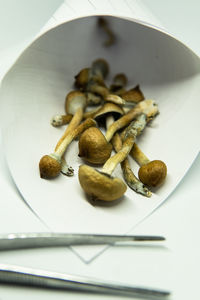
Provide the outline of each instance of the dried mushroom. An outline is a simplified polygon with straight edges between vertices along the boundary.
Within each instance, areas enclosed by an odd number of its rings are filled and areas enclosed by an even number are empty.
[[[141,150],[136,143],[133,147],[130,154],[136,160],[139,165],[141,166],[138,173],[139,179],[145,184],[150,187],[156,187],[161,185],[164,181],[166,177],[167,173],[167,168],[166,164],[162,161],[160,160],[156,160],[150,161],[147,157]]]
[[[116,39],[116,37],[110,26],[109,22],[104,18],[103,17],[99,17],[98,20],[97,25],[98,23],[99,28],[103,29],[103,30],[106,34],[107,35],[107,39],[105,40],[104,45],[105,47],[109,47],[113,45],[115,43]]]
[[[77,137],[85,130],[90,127],[96,125],[96,122],[92,119],[87,118],[83,123],[78,126],[73,130],[69,131],[68,133],[64,135],[64,138],[61,138],[57,145],[55,150],[52,154],[46,155],[41,158],[39,163],[40,177],[46,179],[50,179],[55,177],[58,176],[61,171],[66,175],[68,176],[72,176],[73,175],[73,171],[72,167],[68,166],[65,161],[65,159],[63,163],[63,156],[67,148],[72,141]]]
[[[112,149],[111,143],[108,143],[105,137],[99,128],[90,128],[84,132],[81,136],[79,140],[79,156],[89,163],[96,164],[103,164],[110,157]],[[114,118],[118,118],[125,113],[122,108],[112,103],[105,103],[96,113],[93,117],[98,123],[103,118],[105,121],[107,127],[109,124],[114,122]]]

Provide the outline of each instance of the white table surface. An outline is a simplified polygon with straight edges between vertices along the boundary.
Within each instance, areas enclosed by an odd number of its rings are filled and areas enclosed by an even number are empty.
[[[179,185],[166,202],[149,217],[136,227],[133,233],[140,234],[158,234],[166,236],[167,240],[163,246],[157,247],[130,246],[126,247],[120,246],[111,247],[87,265],[68,248],[39,249],[4,252],[0,252],[0,263],[13,264],[89,276],[126,283],[166,288],[172,290],[173,295],[170,299],[179,300],[198,299],[199,293],[198,289],[200,264],[200,237],[199,233],[200,221],[200,187],[199,183],[200,163],[200,155],[198,155],[191,168]],[[44,25],[62,1],[28,1],[0,0],[0,54],[1,59],[0,66],[0,79],[9,65],[13,61],[17,54]],[[14,184],[7,168],[0,138],[0,188],[1,192],[0,201],[0,232],[7,231],[23,231],[24,227],[28,231],[42,231],[46,230],[45,226],[32,212],[22,200]],[[162,19],[165,26],[172,25],[169,29],[189,44],[199,54],[200,37],[195,36],[200,24],[197,13],[200,7],[197,1],[192,1],[182,4],[181,13],[179,13],[181,1],[170,1],[160,4],[161,1],[146,1],[142,2],[147,5],[153,13]],[[111,296],[91,295],[57,291],[50,291],[39,289],[16,287],[9,287],[5,285],[0,285],[0,299],[26,299],[27,295],[31,299],[76,299],[115,299]],[[173,13],[167,19],[165,12],[170,13],[173,4]],[[190,14],[186,22],[186,12]],[[116,299],[126,299],[121,296]]]

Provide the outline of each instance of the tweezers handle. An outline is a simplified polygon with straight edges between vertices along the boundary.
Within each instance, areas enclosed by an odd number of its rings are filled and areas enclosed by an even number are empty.
[[[64,289],[68,289],[72,290],[98,293],[111,294],[115,294],[133,297],[138,297],[146,299],[166,299],[170,295],[169,291],[148,288],[131,286],[127,286],[115,283],[104,282],[100,280],[84,277],[71,275],[60,273],[47,271],[28,268],[17,266],[0,264],[0,283],[7,283],[23,285],[28,286],[35,286],[47,288]]]
[[[87,234],[76,234],[54,233],[11,233],[9,234],[0,235],[0,250],[6,250],[27,248],[48,247],[66,246],[75,245],[88,245],[109,244],[113,244],[117,242],[136,241],[134,242],[149,241],[162,241],[166,239],[161,236],[143,236],[137,235],[139,236],[127,235],[109,235]]]

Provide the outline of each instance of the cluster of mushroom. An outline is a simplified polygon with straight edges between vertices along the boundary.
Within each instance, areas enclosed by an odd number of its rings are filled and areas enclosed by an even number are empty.
[[[158,113],[158,107],[154,100],[146,99],[138,85],[131,89],[126,89],[127,81],[127,77],[122,73],[116,75],[113,79],[112,84],[108,87],[105,80],[109,72],[109,66],[105,59],[97,59],[92,63],[91,67],[82,69],[75,77],[74,90],[67,94],[65,102],[65,115],[57,115],[52,118],[51,123],[54,126],[66,125],[65,132],[58,142],[53,153],[42,157],[39,163],[40,174],[41,178],[53,178],[62,173],[68,176],[72,176],[74,172],[73,168],[67,164],[64,155],[68,147],[73,140],[78,138],[79,156],[85,163],[79,167],[78,176],[80,184],[85,193],[93,199],[105,201],[112,201],[118,199],[123,196],[127,189],[127,185],[136,192],[146,196],[150,197],[152,193],[149,188],[160,186],[165,179],[167,172],[167,168],[164,162],[160,160],[150,161],[136,144],[136,139],[143,131],[145,127]],[[127,156],[131,156],[140,165],[138,176],[135,176]],[[120,163],[124,180],[112,176],[113,172]],[[101,127],[102,123],[105,128],[105,134]],[[96,168],[102,165],[102,171]]]

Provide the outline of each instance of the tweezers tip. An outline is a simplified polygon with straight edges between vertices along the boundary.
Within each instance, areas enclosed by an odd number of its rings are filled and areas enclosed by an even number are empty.
[[[136,240],[139,241],[164,241],[167,239],[163,236],[136,236]]]

